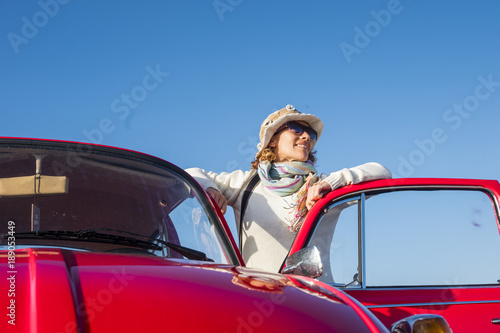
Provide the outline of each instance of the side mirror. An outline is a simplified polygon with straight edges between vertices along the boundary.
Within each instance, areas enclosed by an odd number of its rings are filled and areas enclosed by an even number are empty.
[[[283,274],[291,274],[305,276],[313,278],[316,278],[322,275],[323,271],[323,267],[321,259],[319,249],[315,246],[310,246],[312,247],[307,247],[298,251],[286,259],[286,267],[280,272]]]
[[[444,318],[442,316],[429,314],[425,314],[421,315],[416,315],[405,318],[395,323],[391,327],[391,332],[394,333],[452,333],[451,329]]]

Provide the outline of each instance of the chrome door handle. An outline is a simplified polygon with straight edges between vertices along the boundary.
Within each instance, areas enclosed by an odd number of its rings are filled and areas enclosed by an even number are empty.
[[[496,318],[491,320],[492,324],[500,325],[500,318]]]

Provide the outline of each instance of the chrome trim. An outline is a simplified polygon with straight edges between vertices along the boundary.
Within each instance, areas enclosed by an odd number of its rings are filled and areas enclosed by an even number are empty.
[[[352,201],[358,201],[361,199],[361,195],[353,195],[355,196],[350,196],[347,198],[332,202],[323,209],[323,213],[320,217],[319,215],[320,218],[324,216],[323,215],[327,213],[333,208],[339,205],[340,204],[346,203]],[[314,231],[317,229],[315,228],[313,231]]]
[[[451,329],[443,316],[435,314],[417,314],[401,319],[390,326],[391,332],[435,332],[452,333]]]
[[[361,193],[361,196],[359,201],[358,210],[358,267],[359,272],[358,279],[361,284],[361,288],[366,288],[366,247],[365,236],[366,238],[365,229],[365,193]]]
[[[465,301],[447,302],[443,302],[415,303],[404,303],[398,304],[376,305],[365,305],[366,308],[371,309],[384,308],[407,307],[421,307],[425,306],[448,305],[459,305],[482,304],[489,304],[500,303],[500,298],[499,300],[477,301]]]

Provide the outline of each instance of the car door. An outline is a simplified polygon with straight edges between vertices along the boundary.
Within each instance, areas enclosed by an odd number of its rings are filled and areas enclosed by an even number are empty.
[[[387,326],[404,317],[415,314],[431,313],[441,315],[447,320],[454,332],[491,332],[500,330],[500,241],[497,197],[493,191],[480,186],[420,185],[405,186],[401,180],[398,185],[385,188],[371,188],[334,198],[321,209],[311,225],[305,245],[314,245],[319,247],[325,271],[319,280],[342,288],[366,306]]]

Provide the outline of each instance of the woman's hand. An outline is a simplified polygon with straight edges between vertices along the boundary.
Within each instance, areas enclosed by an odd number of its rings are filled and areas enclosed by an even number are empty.
[[[308,210],[310,210],[317,200],[322,199],[323,195],[331,191],[332,190],[331,186],[328,182],[324,181],[322,181],[315,184],[308,189],[308,192],[306,202],[306,206]]]
[[[225,214],[227,207],[227,200],[222,194],[220,191],[212,187],[211,187],[207,189],[206,190],[207,194],[214,199],[217,204],[222,212],[224,214]]]

